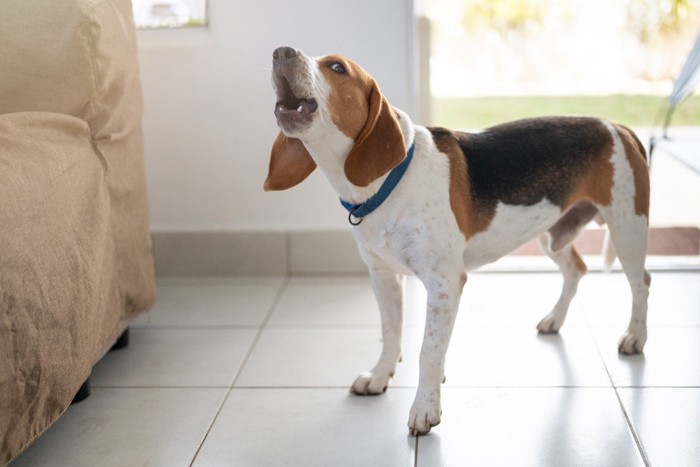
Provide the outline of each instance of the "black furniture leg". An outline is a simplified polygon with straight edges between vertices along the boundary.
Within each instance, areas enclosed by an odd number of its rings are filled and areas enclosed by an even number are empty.
[[[113,351],[121,349],[127,347],[129,343],[129,328],[126,328],[120,336],[116,341],[114,345],[110,348],[110,352]]]
[[[78,390],[71,403],[72,404],[78,403],[82,401],[90,396],[91,390],[90,378],[88,377]]]
[[[74,404],[80,402],[89,397],[91,393],[91,389],[90,378],[88,377],[84,383],[83,383],[74,397],[72,403],[70,404]],[[128,346],[129,342],[129,328],[126,328],[116,341],[109,351],[118,350]]]

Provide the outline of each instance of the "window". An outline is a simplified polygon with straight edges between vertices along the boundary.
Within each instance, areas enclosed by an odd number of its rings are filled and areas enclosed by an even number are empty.
[[[175,28],[193,26],[206,26],[208,22],[207,11],[207,4],[206,0],[132,0],[135,21],[138,28]]]

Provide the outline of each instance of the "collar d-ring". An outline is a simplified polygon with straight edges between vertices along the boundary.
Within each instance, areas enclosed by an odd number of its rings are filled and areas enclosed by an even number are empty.
[[[353,221],[354,213],[361,205],[358,205],[351,210],[348,215],[348,221],[351,225],[356,226],[362,223],[363,219],[363,217],[356,217],[357,221],[355,222]]]

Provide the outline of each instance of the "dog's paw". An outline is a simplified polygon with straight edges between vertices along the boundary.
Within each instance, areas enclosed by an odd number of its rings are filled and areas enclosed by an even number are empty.
[[[379,374],[371,372],[364,372],[358,376],[350,388],[350,392],[359,395],[377,395],[385,392],[393,375],[391,374]]]
[[[635,333],[628,330],[620,339],[618,345],[618,353],[630,355],[635,354],[642,353],[646,340],[646,333]]]
[[[538,332],[543,333],[557,333],[563,324],[564,320],[560,315],[554,313],[550,313],[538,323],[537,328]]]
[[[430,431],[432,427],[439,425],[441,421],[441,411],[439,403],[422,403],[414,402],[414,403],[410,411],[408,425],[410,435],[413,436],[425,435]]]

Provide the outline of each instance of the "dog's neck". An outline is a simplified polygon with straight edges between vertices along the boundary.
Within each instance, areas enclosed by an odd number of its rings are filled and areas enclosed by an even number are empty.
[[[367,187],[362,187],[352,184],[347,178],[344,167],[345,161],[355,142],[337,129],[330,119],[320,115],[321,119],[308,134],[301,138],[303,143],[318,166],[325,175],[341,199],[353,204],[360,204],[376,194],[388,175],[388,172],[372,182]],[[394,109],[400,117],[400,124],[405,146],[408,149],[413,141],[415,132],[412,122],[406,113],[398,109]]]

